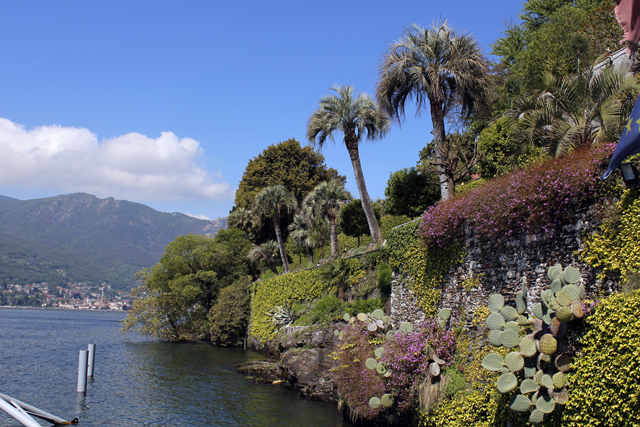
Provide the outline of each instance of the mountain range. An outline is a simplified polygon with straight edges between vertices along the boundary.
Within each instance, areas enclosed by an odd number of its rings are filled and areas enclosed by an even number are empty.
[[[0,284],[44,282],[56,283],[81,282],[96,284],[106,283],[117,289],[127,289],[135,286],[135,273],[145,267],[150,267],[158,262],[167,244],[180,235],[192,233],[213,236],[219,230],[226,227],[226,217],[211,221],[194,218],[184,214],[160,212],[142,204],[111,198],[100,199],[85,192],[48,198],[27,200],[23,201],[0,195]]]

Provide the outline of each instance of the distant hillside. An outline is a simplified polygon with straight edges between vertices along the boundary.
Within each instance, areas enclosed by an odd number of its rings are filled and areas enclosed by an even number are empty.
[[[129,288],[135,284],[134,274],[142,268],[151,266],[158,262],[165,246],[177,236],[191,233],[213,235],[226,226],[226,218],[220,218],[214,221],[201,220],[183,214],[159,212],[145,205],[111,198],[99,199],[89,194],[78,193],[48,198],[23,201],[0,196],[0,283],[49,282],[85,282],[98,284],[104,282],[118,288]]]

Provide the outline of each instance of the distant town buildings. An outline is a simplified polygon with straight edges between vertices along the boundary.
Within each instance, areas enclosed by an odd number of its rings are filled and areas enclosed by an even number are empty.
[[[88,310],[126,311],[130,305],[131,297],[127,292],[111,290],[111,286],[104,284],[100,286],[91,286],[86,283],[69,283],[65,286],[51,286],[47,282],[27,284],[6,284],[0,286],[0,306],[13,306],[57,308]]]

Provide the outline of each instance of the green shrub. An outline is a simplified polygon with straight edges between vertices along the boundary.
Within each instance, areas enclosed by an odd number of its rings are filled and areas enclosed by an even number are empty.
[[[412,218],[405,215],[393,216],[395,215],[386,215],[380,219],[380,228],[383,239],[387,239],[391,230],[395,227],[409,222]]]
[[[318,299],[311,309],[309,310],[308,314],[302,317],[295,322],[295,325],[305,326],[317,324],[324,325],[342,320],[345,311],[343,307],[344,303],[339,300],[334,294],[333,295]]]
[[[381,294],[384,298],[388,298],[391,294],[392,276],[392,271],[388,264],[382,262],[378,267],[378,288]]]
[[[246,329],[248,324],[250,307],[249,300],[249,289],[251,285],[251,280],[249,276],[239,280],[232,285],[222,289],[215,304],[211,309],[208,316],[211,330],[211,340],[215,345],[224,346],[242,346],[244,341]]]
[[[363,300],[358,300],[345,304],[344,308],[344,312],[348,313],[352,316],[355,316],[359,313],[370,313],[377,309],[384,309],[384,305],[380,299],[376,298],[369,299]]]
[[[614,294],[596,306],[595,313],[587,319],[588,329],[581,342],[583,347],[582,354],[574,363],[574,373],[569,376],[572,389],[571,397],[566,407],[562,425],[570,427],[585,426],[639,426],[640,401],[640,290],[629,294]]]

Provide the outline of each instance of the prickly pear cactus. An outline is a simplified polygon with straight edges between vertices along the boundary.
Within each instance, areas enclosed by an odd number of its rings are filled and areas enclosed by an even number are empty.
[[[575,319],[583,318],[589,311],[583,300],[584,294],[584,287],[580,285],[581,278],[579,269],[569,266],[565,268],[560,264],[556,264],[548,269],[549,288],[541,292],[541,301],[533,306],[528,305],[526,284],[516,295],[515,308],[505,305],[503,296],[496,294],[489,296],[488,307],[491,313],[484,322],[489,332],[489,341],[496,347],[503,346],[511,350],[505,358],[496,353],[490,353],[482,360],[482,366],[487,370],[500,373],[496,386],[501,393],[510,393],[515,390],[519,391],[510,399],[510,408],[516,412],[529,413],[529,422],[536,425],[544,422],[545,414],[552,413],[557,405],[564,405],[568,399],[568,383],[566,373],[570,368],[571,356],[558,350],[566,348],[566,339],[567,325]],[[529,314],[526,307],[531,307]]]

